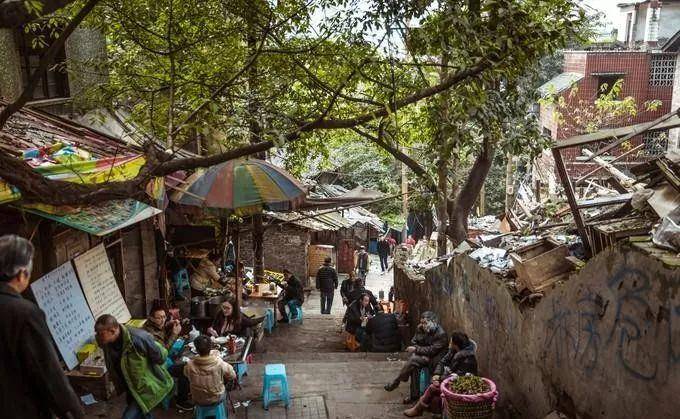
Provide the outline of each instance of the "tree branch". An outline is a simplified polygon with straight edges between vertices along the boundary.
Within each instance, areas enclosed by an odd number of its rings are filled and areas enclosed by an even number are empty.
[[[0,6],[0,28],[16,28],[43,16],[54,12],[74,2],[76,0],[46,0],[42,1],[43,6],[41,12],[29,11],[26,7],[26,2],[22,0],[17,1],[3,2]]]

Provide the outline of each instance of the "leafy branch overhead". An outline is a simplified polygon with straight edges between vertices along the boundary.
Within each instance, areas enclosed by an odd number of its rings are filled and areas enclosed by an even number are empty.
[[[358,8],[349,0],[275,2],[258,1],[102,0],[84,22],[105,32],[108,43],[108,82],[75,99],[84,107],[107,106],[127,109],[132,121],[154,140],[145,144],[147,163],[134,180],[95,185],[64,185],[59,182],[35,177],[27,165],[0,151],[0,176],[20,189],[25,199],[55,204],[82,204],[123,197],[141,197],[147,180],[179,170],[189,170],[277,148],[286,156],[327,154],[325,142],[318,139],[335,132],[342,132],[347,141],[368,141],[409,165],[414,172],[432,184],[432,170],[400,150],[412,117],[434,97],[465,97],[451,107],[458,133],[510,131],[508,113],[491,106],[499,103],[490,91],[509,97],[503,89],[524,74],[537,60],[561,47],[582,25],[584,16],[573,0],[512,0],[448,1],[445,10],[435,2],[395,2],[371,1]],[[175,156],[176,150],[199,139],[203,147],[200,156],[185,158]],[[480,156],[490,153],[497,143],[491,137],[473,147]],[[256,102],[258,131],[253,134],[249,111]],[[459,115],[474,119],[475,127],[468,130]],[[84,10],[79,1],[67,10],[74,15]],[[44,10],[53,13],[56,2],[44,2]],[[447,62],[437,59],[446,50]]]

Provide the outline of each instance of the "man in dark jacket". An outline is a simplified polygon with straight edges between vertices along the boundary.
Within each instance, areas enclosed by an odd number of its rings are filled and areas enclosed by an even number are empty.
[[[434,371],[431,384],[415,406],[404,411],[404,416],[413,417],[421,416],[425,410],[429,410],[435,413],[439,413],[441,405],[440,394],[440,388],[442,379],[454,374],[461,376],[468,374],[477,375],[478,371],[477,365],[476,354],[477,345],[473,340],[469,339],[467,335],[461,332],[456,332],[452,334],[448,352],[438,363]]]
[[[358,285],[350,292],[349,297],[350,304],[358,299],[361,295],[366,294],[369,296],[370,305],[371,305],[374,311],[382,311],[382,307],[379,304],[376,298],[372,292],[361,285]]]
[[[324,260],[324,264],[318,271],[316,277],[316,289],[320,290],[321,298],[321,314],[331,314],[331,308],[335,291],[338,286],[338,278],[336,270],[331,266],[332,260],[329,256]]]
[[[390,253],[390,245],[386,238],[382,237],[377,244],[377,250],[381,265],[381,269],[383,273],[389,268],[388,260],[388,256]]]
[[[287,269],[282,270],[286,281],[280,285],[284,290],[283,294],[277,305],[282,318],[278,322],[284,323],[288,323],[289,321],[286,311],[286,307],[290,302],[300,307],[304,301],[304,289],[301,282]]]
[[[360,281],[361,285],[365,285],[366,277],[369,270],[370,262],[369,255],[366,251],[364,246],[361,246],[357,254],[356,260],[357,258],[356,266],[358,277],[359,282]]]
[[[31,273],[34,249],[30,241],[14,235],[0,236],[0,405],[2,409],[0,416],[6,419],[34,418],[43,419],[52,418],[56,415],[61,418],[82,418],[84,414],[81,403],[71,387],[61,367],[50,336],[43,311],[31,302],[22,298],[21,293],[28,287]]]
[[[366,327],[367,341],[367,345],[366,350],[374,352],[397,352],[401,350],[401,337],[399,333],[398,324],[396,316],[397,315],[379,312],[373,317],[369,319]]]
[[[437,315],[430,311],[426,311],[421,316],[420,323],[412,340],[412,346],[407,347],[406,351],[412,354],[407,362],[402,368],[397,378],[385,386],[385,391],[392,391],[398,387],[400,383],[408,381],[413,371],[426,367],[433,368],[443,356],[448,346],[448,338],[446,333],[440,325]]]

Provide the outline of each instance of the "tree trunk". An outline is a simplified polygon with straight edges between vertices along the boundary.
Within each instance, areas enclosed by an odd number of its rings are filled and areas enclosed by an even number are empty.
[[[487,137],[483,141],[483,148],[480,154],[477,158],[463,186],[460,190],[452,204],[449,216],[448,235],[456,246],[467,238],[467,231],[468,227],[467,222],[471,211],[481,191],[492,164],[495,150],[491,139]]]
[[[447,252],[447,237],[446,233],[447,229],[449,215],[448,214],[447,187],[449,170],[448,169],[448,159],[444,156],[440,156],[437,166],[438,185],[437,190],[437,217],[438,221],[437,230],[437,256],[444,256]]]

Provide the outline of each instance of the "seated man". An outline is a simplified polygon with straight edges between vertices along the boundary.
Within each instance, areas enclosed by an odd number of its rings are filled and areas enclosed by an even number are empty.
[[[401,350],[401,338],[398,327],[396,315],[380,312],[368,320],[366,327],[366,350],[374,352],[397,352]]]
[[[284,269],[283,271],[285,282],[279,285],[284,289],[283,293],[277,305],[282,318],[278,321],[284,323],[288,323],[289,321],[286,311],[286,306],[290,303],[300,306],[304,303],[304,289],[301,282],[288,269]]]
[[[441,381],[451,375],[456,374],[460,376],[467,374],[477,375],[476,344],[473,340],[469,339],[467,335],[461,332],[456,332],[452,334],[448,352],[439,362],[435,369],[431,384],[415,406],[405,411],[404,415],[411,417],[421,416],[425,410],[429,410],[435,413],[439,413],[441,408],[440,391]]]
[[[395,379],[384,387],[386,391],[393,391],[403,382],[408,381],[412,373],[421,368],[433,368],[444,355],[448,345],[448,341],[447,334],[439,324],[438,318],[436,314],[430,311],[425,311],[421,316],[420,323],[417,328],[416,333],[412,340],[412,346],[407,347],[406,351],[412,354]]]
[[[368,321],[377,313],[370,303],[370,299],[368,294],[362,294],[358,299],[351,303],[346,312],[345,317],[345,330],[356,337],[357,342],[363,347],[365,339],[366,328]]]
[[[143,329],[153,336],[155,340],[167,350],[171,348],[173,344],[180,335],[182,327],[179,320],[173,320],[167,321],[167,314],[163,308],[158,307],[153,309],[144,325]],[[191,409],[192,405],[189,401],[189,384],[183,374],[184,363],[180,362],[173,362],[168,371],[173,377],[178,379],[176,405],[182,409]]]
[[[349,298],[348,299],[350,304],[356,300],[361,296],[365,294],[368,295],[370,303],[374,311],[381,311],[382,309],[373,293],[362,285],[357,280],[357,284],[354,288],[349,294]]]
[[[192,398],[194,403],[201,406],[206,406],[223,402],[226,398],[226,393],[225,380],[231,380],[236,379],[236,374],[232,366],[226,362],[222,360],[218,351],[213,351],[211,341],[209,337],[203,335],[196,338],[194,343],[199,356],[189,361],[184,368],[184,372],[190,384]]]

